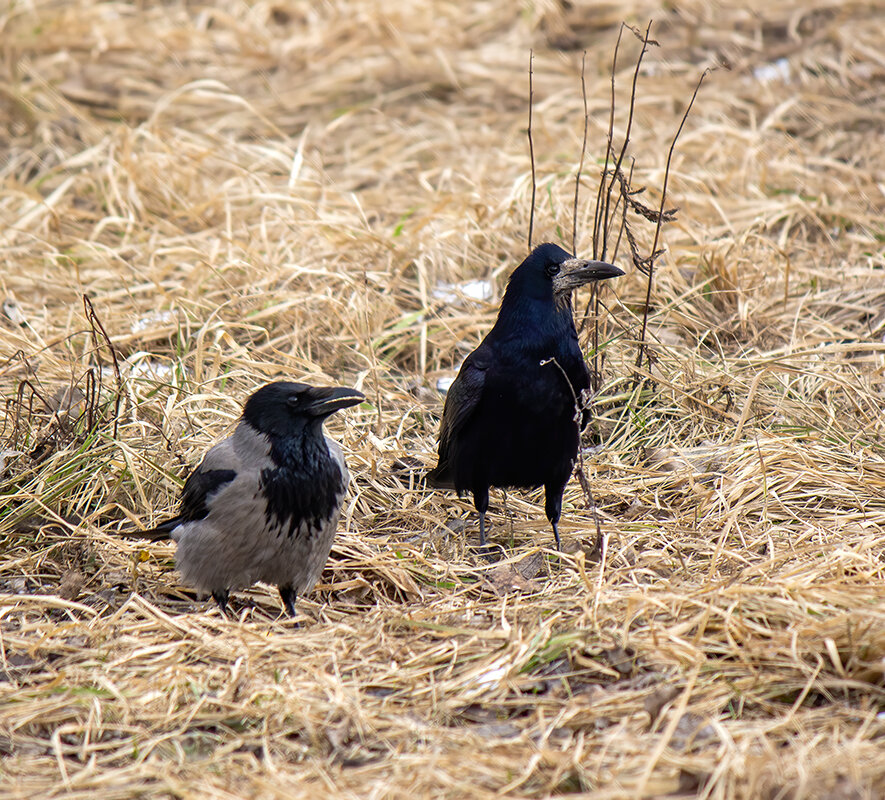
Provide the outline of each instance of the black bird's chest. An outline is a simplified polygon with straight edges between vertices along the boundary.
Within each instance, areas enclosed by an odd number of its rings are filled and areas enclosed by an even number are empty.
[[[575,382],[569,374],[574,372],[572,361],[564,358],[562,353],[540,351],[521,358],[501,358],[488,370],[481,403],[488,407],[487,418],[494,416],[493,409],[508,417],[507,421],[514,429],[531,430],[543,430],[557,424],[563,419],[573,417],[576,391]]]
[[[501,348],[487,370],[482,395],[472,421],[473,429],[465,438],[466,449],[474,451],[463,455],[475,480],[501,486],[528,487],[545,484],[569,473],[579,445],[580,428],[575,408],[587,383],[583,357],[575,342],[574,352],[561,341],[524,350]]]
[[[293,536],[306,522],[311,530],[322,528],[327,521],[337,513],[344,486],[342,471],[338,463],[331,457],[324,438],[318,440],[272,442],[271,457],[275,466],[261,470],[260,489],[266,500],[266,519],[269,524],[278,523],[287,535]]]

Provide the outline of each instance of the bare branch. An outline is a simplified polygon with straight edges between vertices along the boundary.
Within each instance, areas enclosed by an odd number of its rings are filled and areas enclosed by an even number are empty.
[[[710,70],[708,67],[701,75],[671,143],[668,154],[663,183],[660,203],[651,253],[647,260],[648,275],[646,297],[641,331],[634,375],[634,379],[638,381],[638,371],[641,367],[646,348],[646,333],[654,271],[654,262],[662,251],[657,249],[662,222],[667,221],[665,215],[674,213],[672,210],[665,213],[664,208],[672,159],[676,144],[703,82]]]
[[[611,92],[609,122],[607,132],[607,142],[605,160],[600,181],[597,192],[592,235],[593,249],[593,259],[604,258],[599,254],[600,250],[599,241],[599,233],[601,222],[601,215],[604,204],[603,199],[609,167],[609,162],[613,148],[613,139],[614,117],[616,104],[615,87],[615,78],[616,68],[622,34],[625,27],[622,23],[614,49],[611,73]],[[605,244],[603,240],[602,251],[605,252]]]
[[[593,513],[597,535],[592,553],[596,553],[601,550],[602,533],[597,510],[590,485],[584,472],[582,451],[579,444],[574,469],[582,489],[587,507]],[[590,398],[586,395],[586,390],[582,391],[580,400],[564,369],[555,358],[542,360],[539,365],[543,366],[551,363],[557,367],[570,390],[573,398],[575,411],[574,420],[580,431],[580,426],[584,411],[590,402]]]
[[[610,231],[610,218],[613,219],[613,211],[610,206],[612,190],[618,175],[629,145],[635,111],[635,107],[638,79],[642,61],[650,43],[656,45],[658,43],[648,37],[653,23],[650,19],[644,35],[640,35],[636,29],[630,26],[625,26],[642,41],[642,47],[635,66],[633,75],[628,116],[623,142],[608,186],[604,193],[602,229],[602,252],[601,259],[605,261],[607,241]],[[614,91],[615,65],[613,61],[612,76],[613,93]]]
[[[101,348],[103,342],[110,354],[115,381],[114,422],[113,437],[117,439],[119,419],[119,411],[122,393],[122,379],[116,350],[103,324],[99,318],[88,295],[83,294],[83,299],[86,318],[90,326],[95,355],[97,363],[97,368],[89,373],[87,380],[87,407],[88,411],[87,424],[90,431],[97,421],[94,417],[102,382]]]
[[[588,132],[588,122],[589,118],[585,74],[586,50],[582,54],[581,73],[581,83],[584,117],[582,145],[578,169],[575,180],[575,189],[573,215],[572,244],[572,253],[577,255],[577,248],[576,244],[577,236],[577,222],[580,181],[584,163],[586,151]]]
[[[531,252],[532,248],[533,230],[536,196],[536,173],[533,144],[532,131],[533,82],[533,50],[530,50],[529,67],[528,73],[529,77],[528,125],[527,133],[531,166],[532,183],[531,204],[528,234],[528,251]]]

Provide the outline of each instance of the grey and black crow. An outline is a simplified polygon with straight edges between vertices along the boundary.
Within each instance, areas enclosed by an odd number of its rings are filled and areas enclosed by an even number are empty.
[[[480,545],[485,547],[485,519],[491,486],[521,488],[545,487],[545,514],[552,525],[557,548],[561,547],[558,529],[564,489],[577,456],[581,430],[589,418],[582,395],[590,386],[590,377],[578,340],[571,309],[571,291],[583,284],[624,275],[623,271],[610,263],[577,259],[555,244],[538,245],[510,276],[495,325],[477,348],[467,356],[446,396],[439,438],[437,466],[426,475],[430,486],[472,493],[480,522]]]
[[[183,485],[179,514],[150,530],[125,534],[157,541],[170,538],[177,542],[176,564],[184,581],[202,592],[210,592],[224,613],[231,590],[247,588],[257,581],[276,585],[288,614],[295,616],[295,597],[312,589],[328,559],[349,477],[340,446],[323,434],[322,424],[333,412],[362,402],[364,394],[349,388],[312,386],[293,382],[275,382],[261,387],[247,399],[240,421],[232,435],[211,448]]]

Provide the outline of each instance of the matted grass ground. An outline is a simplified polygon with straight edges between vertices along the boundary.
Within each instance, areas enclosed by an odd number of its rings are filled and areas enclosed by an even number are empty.
[[[2,182],[0,380],[5,402],[0,521],[0,794],[5,798],[553,797],[878,798],[885,796],[885,454],[882,411],[885,359],[885,10],[875,2],[611,3],[243,2],[136,4],[31,0],[0,9]],[[562,528],[567,552],[557,558],[538,494],[493,494],[492,534],[507,556],[490,565],[471,554],[477,526],[469,501],[423,489],[416,478],[432,462],[442,398],[436,388],[491,326],[506,276],[525,254],[531,182],[525,135],[528,49],[534,48],[534,140],[539,189],[535,239],[569,242],[583,119],[579,65],[585,47],[590,122],[587,164],[578,215],[578,253],[587,253],[610,94],[608,73],[620,21],[646,26],[662,45],[644,60],[633,131],[634,181],[656,205],[670,140],[702,69],[725,63],[707,79],[673,158],[668,204],[680,207],[651,295],[652,384],[630,391],[645,281],[635,269],[606,289],[605,381],[584,458],[605,539],[601,561],[593,552],[596,526],[576,480],[568,487]],[[328,427],[345,448],[354,480],[334,553],[318,589],[300,601],[301,628],[281,618],[276,593],[265,586],[234,596],[235,622],[178,585],[171,545],[144,546],[115,532],[158,520],[173,507],[184,470],[229,429],[246,394],[262,382],[281,376],[362,387],[372,402],[338,415]],[[622,130],[637,42],[626,35],[618,75],[618,130]],[[492,281],[488,302],[438,289],[473,279]]]

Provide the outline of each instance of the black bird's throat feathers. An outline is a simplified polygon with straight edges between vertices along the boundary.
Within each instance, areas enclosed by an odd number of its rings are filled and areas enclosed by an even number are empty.
[[[266,499],[266,518],[269,523],[275,522],[290,536],[305,522],[315,529],[334,514],[345,488],[346,481],[340,465],[330,452],[328,443],[322,432],[321,420],[315,425],[307,426],[296,436],[282,437],[267,435],[270,442],[270,459],[273,465],[262,469],[260,479],[261,490]]]
[[[514,345],[525,351],[529,348],[540,356],[549,357],[556,355],[554,351],[564,344],[564,339],[578,340],[572,317],[570,300],[567,296],[556,303],[551,281],[538,274],[517,269],[510,277],[496,321],[484,342],[493,348],[506,342],[508,348]]]

